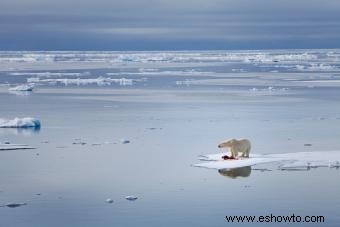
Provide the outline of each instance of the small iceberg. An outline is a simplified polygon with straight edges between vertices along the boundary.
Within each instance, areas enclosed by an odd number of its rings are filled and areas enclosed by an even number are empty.
[[[120,139],[120,141],[122,144],[126,144],[130,143],[130,140],[126,139]]]
[[[21,85],[7,89],[10,91],[33,91],[34,87],[34,84],[23,84],[25,85]]]
[[[40,121],[34,118],[28,117],[24,118],[14,118],[13,120],[9,120],[0,118],[0,128],[40,128],[41,126],[41,125]]]
[[[107,200],[106,198],[106,203],[113,203],[115,201],[113,199],[109,198]]]
[[[132,195],[130,196],[126,196],[125,199],[130,201],[134,201],[138,199],[138,197]]]

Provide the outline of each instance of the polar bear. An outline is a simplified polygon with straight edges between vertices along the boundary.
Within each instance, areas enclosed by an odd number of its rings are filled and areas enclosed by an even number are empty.
[[[251,144],[249,140],[245,139],[239,139],[241,140],[234,139],[230,139],[230,140],[223,142],[218,145],[218,148],[223,148],[225,147],[230,148],[231,156],[231,157],[236,158],[238,157],[239,153],[241,153],[241,157],[249,157],[250,150],[251,148]]]

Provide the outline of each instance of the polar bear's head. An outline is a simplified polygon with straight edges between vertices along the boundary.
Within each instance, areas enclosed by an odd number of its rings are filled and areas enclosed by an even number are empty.
[[[219,148],[230,147],[234,146],[234,144],[238,141],[235,139],[232,139],[228,140],[219,144],[218,147]]]

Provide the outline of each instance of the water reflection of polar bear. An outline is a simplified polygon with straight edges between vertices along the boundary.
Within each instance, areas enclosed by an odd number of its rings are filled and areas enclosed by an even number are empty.
[[[218,172],[223,176],[228,177],[234,179],[238,177],[249,177],[251,173],[251,167],[249,166],[245,166],[247,167],[242,167],[230,169],[219,169]]]

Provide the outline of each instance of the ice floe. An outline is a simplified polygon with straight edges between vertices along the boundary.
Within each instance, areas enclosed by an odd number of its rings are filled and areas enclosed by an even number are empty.
[[[35,86],[34,84],[22,84],[24,85],[15,86],[17,87],[12,87],[7,90],[12,91],[25,91],[23,92],[29,91],[33,91],[33,90]]]
[[[120,143],[125,144],[131,143],[130,142],[130,140],[126,139],[120,139]]]
[[[319,64],[313,63],[309,65],[296,65],[296,69],[300,71],[333,71],[338,70],[338,68],[334,66],[321,63]]]
[[[295,153],[273,154],[251,154],[249,158],[240,159],[236,160],[223,160],[222,156],[227,155],[224,153],[213,154],[203,155],[199,156],[199,160],[204,161],[204,162],[198,164],[192,165],[196,167],[201,167],[215,169],[227,169],[238,168],[248,166],[252,166],[260,164],[272,163],[276,163],[279,169],[284,170],[305,169],[321,167],[340,168],[340,151],[321,151],[319,152],[315,151],[313,152],[299,152]]]
[[[195,80],[188,79],[183,81],[178,81],[174,82],[177,83],[175,84],[180,86],[183,85],[187,85],[185,86],[193,85],[197,84],[197,81]]]
[[[248,90],[255,93],[258,92],[267,92],[282,91],[286,91],[290,89],[288,88],[284,88],[286,87],[280,88],[276,88],[272,86],[268,86],[270,87],[262,88],[252,88]]]
[[[138,75],[157,76],[200,76],[212,74],[216,74],[216,72],[204,71],[198,71],[194,69],[190,69],[186,70],[162,70],[164,71],[156,70],[140,70],[137,72],[110,72],[105,74],[109,76],[129,75]]]
[[[136,79],[118,78],[120,79],[107,77],[89,78],[77,78],[73,79],[69,78],[56,78],[42,79],[38,77],[33,77],[35,78],[28,78],[27,81],[29,83],[51,84],[62,84],[67,86],[68,85],[75,85],[79,86],[84,85],[96,84],[99,86],[110,85],[114,83],[123,86],[132,85],[137,82],[145,81],[145,78],[141,79]]]
[[[107,200],[106,198],[106,203],[113,203],[115,201],[113,199],[109,198]]]
[[[7,143],[0,143],[0,150],[15,150],[30,149],[35,149],[35,148],[28,145],[22,144],[13,144],[9,143],[5,142]]]
[[[138,199],[138,197],[133,195],[129,195],[131,196],[126,196],[125,199],[130,201],[134,201]]]
[[[26,118],[15,118],[11,120],[0,118],[0,128],[40,128],[41,126],[41,124],[39,120],[34,118],[28,117],[24,117]]]

